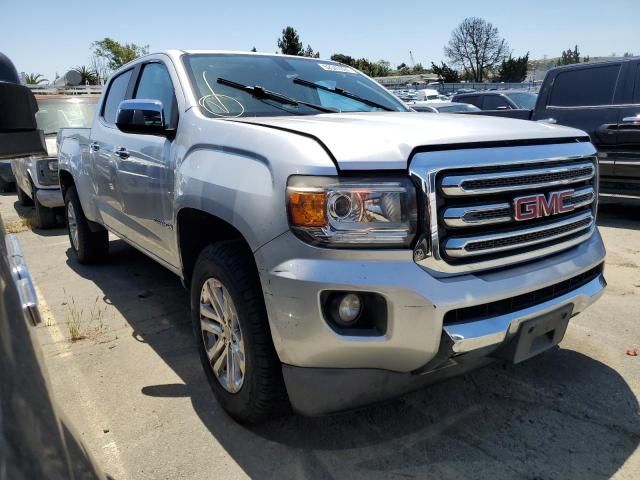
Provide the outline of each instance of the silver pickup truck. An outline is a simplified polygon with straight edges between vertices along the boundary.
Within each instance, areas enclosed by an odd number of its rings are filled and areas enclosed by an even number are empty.
[[[208,51],[169,51],[140,58],[113,73],[102,98],[92,128],[59,132],[59,166],[70,241],[79,263],[101,262],[107,254],[110,231],[178,275],[191,293],[191,316],[202,362],[213,392],[224,408],[240,422],[257,422],[288,408],[309,415],[335,412],[383,400],[498,359],[519,363],[560,343],[570,319],[593,303],[604,291],[603,264],[606,252],[596,226],[598,166],[594,148],[582,131],[540,123],[485,117],[410,112],[397,98],[360,72],[336,62],[288,56]]]

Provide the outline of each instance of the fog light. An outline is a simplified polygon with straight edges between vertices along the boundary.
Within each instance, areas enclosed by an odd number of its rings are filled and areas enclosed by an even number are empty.
[[[362,311],[362,303],[359,295],[351,293],[342,296],[339,302],[337,320],[344,325],[349,325],[357,321]]]

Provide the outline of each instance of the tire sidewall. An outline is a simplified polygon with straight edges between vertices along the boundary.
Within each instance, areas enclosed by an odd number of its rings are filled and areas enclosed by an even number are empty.
[[[72,240],[71,234],[68,223],[68,204],[73,203],[74,210],[76,217],[76,222],[78,222],[78,206],[76,202],[75,203],[74,193],[70,188],[66,193],[65,197],[64,216],[64,220],[71,248],[77,258],[79,256],[79,252],[74,245],[73,238]],[[78,227],[78,234],[80,237],[80,230]],[[81,244],[79,237],[79,244]]]
[[[195,268],[191,284],[191,320],[200,358],[208,381],[214,394],[223,408],[229,412],[232,416],[243,417],[248,414],[251,407],[253,395],[256,387],[255,383],[256,379],[254,374],[255,352],[249,326],[247,320],[249,313],[242,299],[241,292],[232,276],[209,255],[210,248],[206,248],[203,252]],[[224,389],[211,369],[204,345],[200,328],[200,310],[199,310],[201,291],[205,281],[211,278],[215,278],[223,284],[232,298],[238,315],[238,319],[242,333],[245,351],[245,374],[242,387],[239,392],[233,394]]]

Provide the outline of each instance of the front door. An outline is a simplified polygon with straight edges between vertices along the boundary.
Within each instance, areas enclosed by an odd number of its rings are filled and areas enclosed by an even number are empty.
[[[175,237],[173,221],[174,177],[174,141],[166,136],[127,134],[114,148],[120,208],[129,221],[129,228],[122,233],[144,249],[175,268],[179,264],[175,251]],[[171,128],[177,128],[178,111],[175,93],[172,80],[166,65],[160,61],[153,61],[142,65],[133,94],[134,99],[158,100],[163,103],[164,117]]]
[[[640,61],[628,64],[629,72],[628,77],[633,86],[631,93],[631,102],[620,109],[619,114],[618,125],[617,152],[615,162],[615,174],[619,182],[632,189],[637,193],[640,191]]]

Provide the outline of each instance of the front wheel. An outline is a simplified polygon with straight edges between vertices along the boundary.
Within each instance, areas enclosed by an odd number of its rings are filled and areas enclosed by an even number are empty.
[[[281,366],[273,345],[263,298],[258,278],[248,252],[236,242],[221,242],[206,247],[199,256],[195,266],[191,286],[191,312],[193,327],[206,376],[215,396],[223,408],[236,420],[243,423],[257,423],[285,412],[289,405],[281,371]]]
[[[67,189],[65,196],[65,220],[72,249],[80,263],[85,264],[96,263],[101,261],[108,255],[108,231],[104,229],[96,231],[92,231],[82,209],[75,187],[72,186]]]

